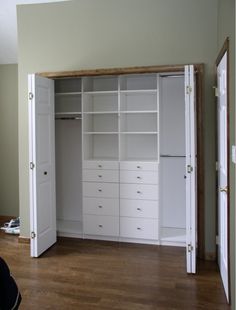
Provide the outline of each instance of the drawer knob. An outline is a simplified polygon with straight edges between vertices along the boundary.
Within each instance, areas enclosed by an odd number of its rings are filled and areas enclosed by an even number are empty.
[[[141,230],[141,228],[139,227],[137,227],[137,230]]]
[[[142,168],[140,167],[142,166],[137,166],[138,169]]]
[[[99,178],[102,178],[102,175],[98,175]]]
[[[137,176],[137,179],[141,179],[141,177],[139,176]]]
[[[138,211],[141,211],[141,208],[137,208]]]
[[[102,168],[102,165],[100,164],[97,166],[100,168]]]
[[[137,191],[138,194],[141,194],[141,191]]]
[[[104,207],[101,205],[99,205],[98,208],[100,208],[100,209]]]
[[[102,189],[98,189],[99,192],[102,192]]]
[[[104,226],[101,224],[97,225],[101,228]]]

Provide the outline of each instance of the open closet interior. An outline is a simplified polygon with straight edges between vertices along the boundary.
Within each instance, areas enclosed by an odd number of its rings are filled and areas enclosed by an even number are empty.
[[[186,246],[185,215],[186,206],[185,197],[185,101],[184,75],[172,75],[153,74],[131,74],[115,76],[96,76],[77,78],[61,78],[55,80],[55,138],[56,176],[57,229],[58,235],[98,239]]]

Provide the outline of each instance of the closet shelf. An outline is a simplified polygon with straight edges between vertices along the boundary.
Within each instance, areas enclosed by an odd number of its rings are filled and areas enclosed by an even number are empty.
[[[142,89],[140,90],[120,90],[120,93],[123,94],[138,94],[142,93],[155,94],[157,93],[157,89]]]
[[[57,96],[73,96],[80,95],[83,93],[79,92],[60,92],[62,93],[59,92],[54,94]]]
[[[131,131],[133,132],[120,132],[120,134],[126,135],[124,134],[131,135],[141,134],[144,135],[142,134],[149,135],[155,135],[159,132],[144,132],[146,131],[139,132],[135,132]]]
[[[84,134],[89,135],[94,135],[98,134],[107,135],[114,135],[112,134],[116,135],[119,133],[117,132],[96,132],[92,131],[94,132],[84,132]]]
[[[154,114],[158,113],[158,110],[149,110],[151,111],[143,110],[137,110],[131,111],[133,110],[130,110],[126,111],[120,111],[121,114]]]
[[[116,91],[84,91],[83,94],[94,95],[112,95],[110,94],[118,95],[118,90],[114,90]]]
[[[82,113],[88,115],[101,114],[118,114],[118,111],[94,111],[92,112],[84,112]]]

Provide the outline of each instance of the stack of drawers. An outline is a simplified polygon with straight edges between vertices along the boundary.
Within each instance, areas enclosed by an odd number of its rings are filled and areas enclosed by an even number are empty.
[[[115,161],[84,161],[83,174],[83,194],[84,234],[93,235],[108,236],[119,237],[119,163]]]
[[[155,240],[158,240],[158,164],[150,162],[121,162],[120,165],[120,237],[127,238],[131,238]]]

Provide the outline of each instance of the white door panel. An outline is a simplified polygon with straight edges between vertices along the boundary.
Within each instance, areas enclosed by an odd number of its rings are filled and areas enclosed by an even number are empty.
[[[218,234],[219,238],[218,251],[218,261],[221,275],[227,299],[229,300],[228,283],[228,192],[227,194],[228,186],[228,163],[227,152],[228,148],[227,137],[227,54],[226,52],[219,64],[217,68],[217,76],[218,98],[218,108],[217,112],[218,116],[218,167],[219,165],[218,174]]]
[[[29,158],[31,163],[30,176],[30,192],[31,248],[31,257],[37,257],[40,255],[52,245],[56,242],[56,213],[55,190],[55,141],[54,118],[54,81],[34,75],[29,75],[29,93],[33,94],[29,102],[29,130],[30,134],[29,139]]]

